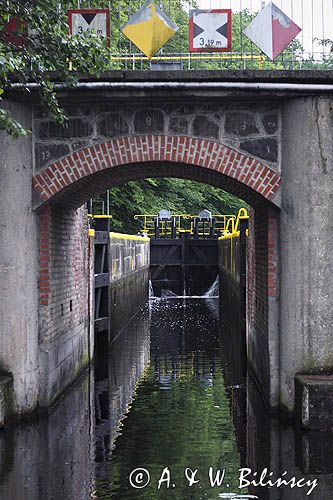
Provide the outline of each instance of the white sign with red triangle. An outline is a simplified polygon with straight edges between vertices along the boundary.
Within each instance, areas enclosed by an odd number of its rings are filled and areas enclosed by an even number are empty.
[[[271,1],[255,18],[244,31],[245,35],[272,60],[275,60],[276,58],[290,43],[301,31],[301,28],[298,26],[283,12]]]
[[[73,35],[86,35],[90,33],[93,33],[103,38],[107,39],[108,45],[110,40],[110,13],[108,9],[72,9],[68,11],[68,20],[70,32]]]

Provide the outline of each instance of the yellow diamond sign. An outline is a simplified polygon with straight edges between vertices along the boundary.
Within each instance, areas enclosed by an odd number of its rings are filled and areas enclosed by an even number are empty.
[[[178,26],[165,15],[151,0],[147,0],[137,13],[132,16],[131,18],[121,29],[124,34],[150,59],[174,34],[178,30]]]

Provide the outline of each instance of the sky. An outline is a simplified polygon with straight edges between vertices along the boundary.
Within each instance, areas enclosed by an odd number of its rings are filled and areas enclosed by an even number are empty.
[[[288,15],[298,26],[302,28],[302,32],[296,37],[302,44],[306,52],[322,52],[324,48],[316,42],[313,42],[314,37],[319,39],[328,38],[333,40],[333,0],[274,0],[275,5]],[[247,8],[253,12],[261,10],[263,4],[268,4],[270,0],[199,0],[200,8],[211,9],[228,8],[237,11]]]

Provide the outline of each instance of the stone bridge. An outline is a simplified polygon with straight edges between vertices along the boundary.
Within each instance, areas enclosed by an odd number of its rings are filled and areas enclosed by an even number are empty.
[[[59,85],[58,91],[69,118],[64,126],[53,123],[40,106],[33,83],[29,95],[15,88],[5,105],[34,132],[28,138],[15,141],[0,134],[2,236],[0,246],[0,287],[1,293],[0,370],[13,374],[16,412],[23,413],[52,403],[90,360],[92,351],[90,282],[91,270],[91,246],[85,233],[86,219],[82,205],[94,195],[130,180],[151,177],[181,177],[220,187],[246,201],[252,208],[248,259],[247,344],[249,364],[271,409],[294,410],[294,374],[326,371],[333,368],[333,319],[331,306],[333,241],[332,176],[333,88],[329,83],[332,76],[329,72],[193,72],[115,72],[99,82],[82,80],[76,88],[68,90]]]

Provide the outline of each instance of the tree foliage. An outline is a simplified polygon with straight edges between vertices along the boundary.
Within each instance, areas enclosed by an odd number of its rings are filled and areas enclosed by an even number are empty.
[[[109,60],[111,54],[123,54],[139,51],[121,34],[121,26],[139,9],[141,2],[137,0],[119,0],[112,2],[104,0],[93,0],[86,4],[82,4],[82,8],[110,8],[112,32],[110,47],[106,47],[105,41],[92,32],[86,37],[69,35],[67,16],[68,9],[77,7],[77,1],[53,0],[19,0],[14,2],[7,1],[0,4],[0,31],[4,28],[10,19],[15,18],[19,23],[16,35],[25,37],[25,42],[18,47],[0,36],[0,97],[8,90],[12,81],[24,83],[33,82],[38,83],[42,102],[46,105],[51,118],[61,123],[65,121],[66,117],[58,102],[54,88],[54,74],[59,81],[70,87],[76,83],[79,75],[92,75],[97,77],[102,73],[111,69],[124,69],[124,63]],[[186,0],[168,0],[166,12],[184,28],[187,24],[187,11],[183,7],[190,2]],[[0,109],[0,127],[15,137],[26,135],[27,131],[4,109]],[[175,50],[182,42],[179,34],[170,41],[168,50]],[[149,63],[145,63],[142,68],[149,68]]]
[[[99,75],[109,67],[109,54],[104,41],[92,33],[88,37],[69,36],[66,14],[67,2],[56,0],[21,0],[17,2],[6,2],[0,9],[0,25],[2,29],[10,19],[15,18],[19,21],[16,35],[24,37],[25,41],[18,47],[4,38],[0,38],[0,94],[4,95],[5,91],[9,89],[13,80],[25,84],[32,81],[39,85],[41,99],[48,109],[51,117],[62,123],[66,118],[57,100],[52,75],[57,74],[57,80],[70,86],[76,83],[78,73]],[[0,128],[16,137],[27,133],[19,123],[14,120],[6,110],[0,109]],[[72,60],[75,71],[70,71],[70,64]]]

